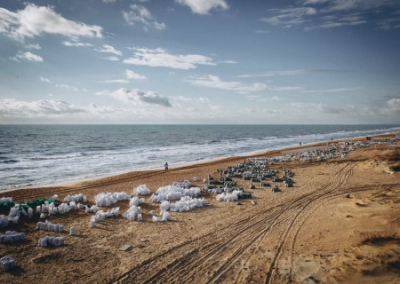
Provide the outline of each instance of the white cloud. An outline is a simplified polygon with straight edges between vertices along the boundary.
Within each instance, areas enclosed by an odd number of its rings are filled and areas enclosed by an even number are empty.
[[[187,81],[191,83],[191,84],[211,88],[233,91],[241,93],[245,93],[258,91],[265,90],[267,87],[264,83],[255,83],[250,85],[246,85],[240,82],[233,81],[229,82],[221,81],[218,76],[210,75],[202,77],[195,77]]]
[[[102,0],[103,3],[114,3],[117,1],[115,0]]]
[[[142,5],[132,4],[130,7],[131,10],[127,12],[123,10],[123,17],[128,24],[133,26],[134,25],[138,23],[141,23],[147,26],[152,26],[156,29],[158,30],[162,30],[166,28],[167,27],[165,23],[160,23],[156,21],[154,21],[154,18],[148,9]]]
[[[113,46],[109,45],[103,45],[103,48],[98,49],[94,49],[99,52],[106,53],[114,54],[118,56],[122,56],[122,52],[121,51],[114,48]]]
[[[0,116],[9,117],[37,117],[56,116],[66,114],[73,114],[86,112],[84,108],[70,104],[64,101],[54,100],[42,100],[30,102],[19,101],[14,99],[2,99],[0,102]]]
[[[43,77],[40,77],[40,81],[43,82],[47,83],[51,83],[52,82],[48,79]]]
[[[346,26],[357,26],[372,21],[376,22],[382,29],[396,28],[398,25],[386,25],[381,23],[386,21],[387,13],[383,13],[384,10],[391,11],[396,8],[400,8],[400,2],[397,0],[311,0],[296,1],[303,6],[292,6],[289,8],[268,10],[274,14],[270,17],[260,19],[270,25],[288,27],[298,26],[307,23],[305,30],[325,29],[336,28]]]
[[[250,74],[240,75],[237,77],[244,78],[267,77],[280,76],[291,76],[308,74],[329,73],[342,73],[349,72],[348,70],[344,70],[324,69],[311,69],[307,70],[295,70],[275,71],[270,71],[265,73],[259,74]]]
[[[72,86],[65,84],[56,84],[56,87],[59,88],[67,90],[78,91],[79,91],[79,89],[73,86]]]
[[[63,35],[71,38],[82,37],[93,37],[102,38],[102,27],[95,25],[87,25],[83,23],[69,20],[56,13],[51,6],[38,6],[28,3],[24,9],[13,12],[4,8],[0,8],[0,33],[4,33],[9,36],[17,40],[23,40],[26,38],[31,38],[45,34],[54,34]]]
[[[218,9],[227,10],[229,7],[225,0],[176,0],[174,1],[182,5],[188,6],[192,11],[192,12],[197,14],[204,15],[209,14],[209,11],[213,9]]]
[[[232,60],[224,60],[226,61],[221,61],[220,63],[232,64],[236,64],[239,62]]]
[[[260,34],[268,34],[271,32],[267,30],[256,30],[255,33]]]
[[[138,74],[133,71],[127,69],[125,73],[127,78],[128,79],[143,80],[147,79],[146,76]]]
[[[93,45],[89,43],[84,43],[76,41],[63,41],[62,44],[69,47],[88,47]]]
[[[104,57],[104,59],[112,61],[119,61],[119,58],[115,56],[110,56],[108,57]]]
[[[386,115],[395,115],[400,116],[400,98],[392,98],[385,102],[385,103],[381,110],[382,113]]]
[[[25,48],[29,49],[33,49],[40,50],[41,48],[39,44],[27,44],[29,45],[25,45]]]
[[[168,98],[159,95],[151,91],[145,92],[138,90],[130,90],[123,88],[114,91],[110,91],[106,90],[105,91],[97,92],[96,95],[104,96],[108,96],[114,98],[123,102],[127,102],[135,105],[139,105],[144,102],[149,104],[153,104],[158,105],[165,107],[172,107],[168,99]]]
[[[302,93],[336,93],[349,92],[356,91],[362,89],[359,87],[355,87],[357,88],[337,88],[331,89],[317,90],[313,90],[305,91]]]
[[[193,69],[197,67],[197,65],[216,65],[211,58],[201,55],[192,54],[190,55],[176,55],[168,54],[167,51],[161,48],[154,49],[138,48],[132,48],[134,51],[133,57],[124,60],[123,62],[129,64],[140,65],[154,67],[167,67],[169,68],[186,70]]]
[[[43,58],[37,55],[30,52],[23,52],[25,53],[19,52],[16,56],[11,58],[11,59],[16,61],[19,62],[21,60],[25,60],[33,62],[43,62]]]
[[[306,17],[309,16],[316,15],[318,11],[314,8],[310,7],[298,7],[294,8],[290,8],[284,9],[279,10],[279,15],[274,16],[269,18],[263,18],[260,20],[271,25],[278,26],[292,27],[294,25],[298,25],[303,23],[307,20]]]
[[[129,81],[124,79],[117,79],[115,80],[107,80],[103,82],[105,83],[129,83]]]

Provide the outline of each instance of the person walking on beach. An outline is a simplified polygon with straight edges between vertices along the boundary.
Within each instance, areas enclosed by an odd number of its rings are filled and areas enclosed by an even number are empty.
[[[165,171],[168,171],[168,163],[166,162],[164,166],[165,167]]]

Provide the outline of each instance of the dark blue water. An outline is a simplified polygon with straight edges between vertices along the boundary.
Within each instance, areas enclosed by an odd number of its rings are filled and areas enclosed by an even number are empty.
[[[359,137],[400,131],[400,125],[0,125],[0,190],[46,185],[91,178],[136,170],[161,168],[166,161],[172,166],[230,156],[243,155],[258,151],[273,149],[296,145],[300,142],[306,143],[345,138]]]

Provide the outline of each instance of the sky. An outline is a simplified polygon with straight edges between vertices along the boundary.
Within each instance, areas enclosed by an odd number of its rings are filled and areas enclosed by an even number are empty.
[[[400,123],[400,0],[248,0],[72,0],[66,1],[14,0],[0,2],[0,124],[28,123],[75,124],[369,124]]]

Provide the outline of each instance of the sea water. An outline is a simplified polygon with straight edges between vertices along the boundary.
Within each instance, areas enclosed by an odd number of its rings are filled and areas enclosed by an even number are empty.
[[[308,143],[338,139],[369,136],[400,131],[400,125],[0,125],[0,190],[15,189],[48,185],[93,178],[144,169],[161,169],[166,161],[170,166],[174,166],[232,156],[244,156],[254,152],[274,149]]]

